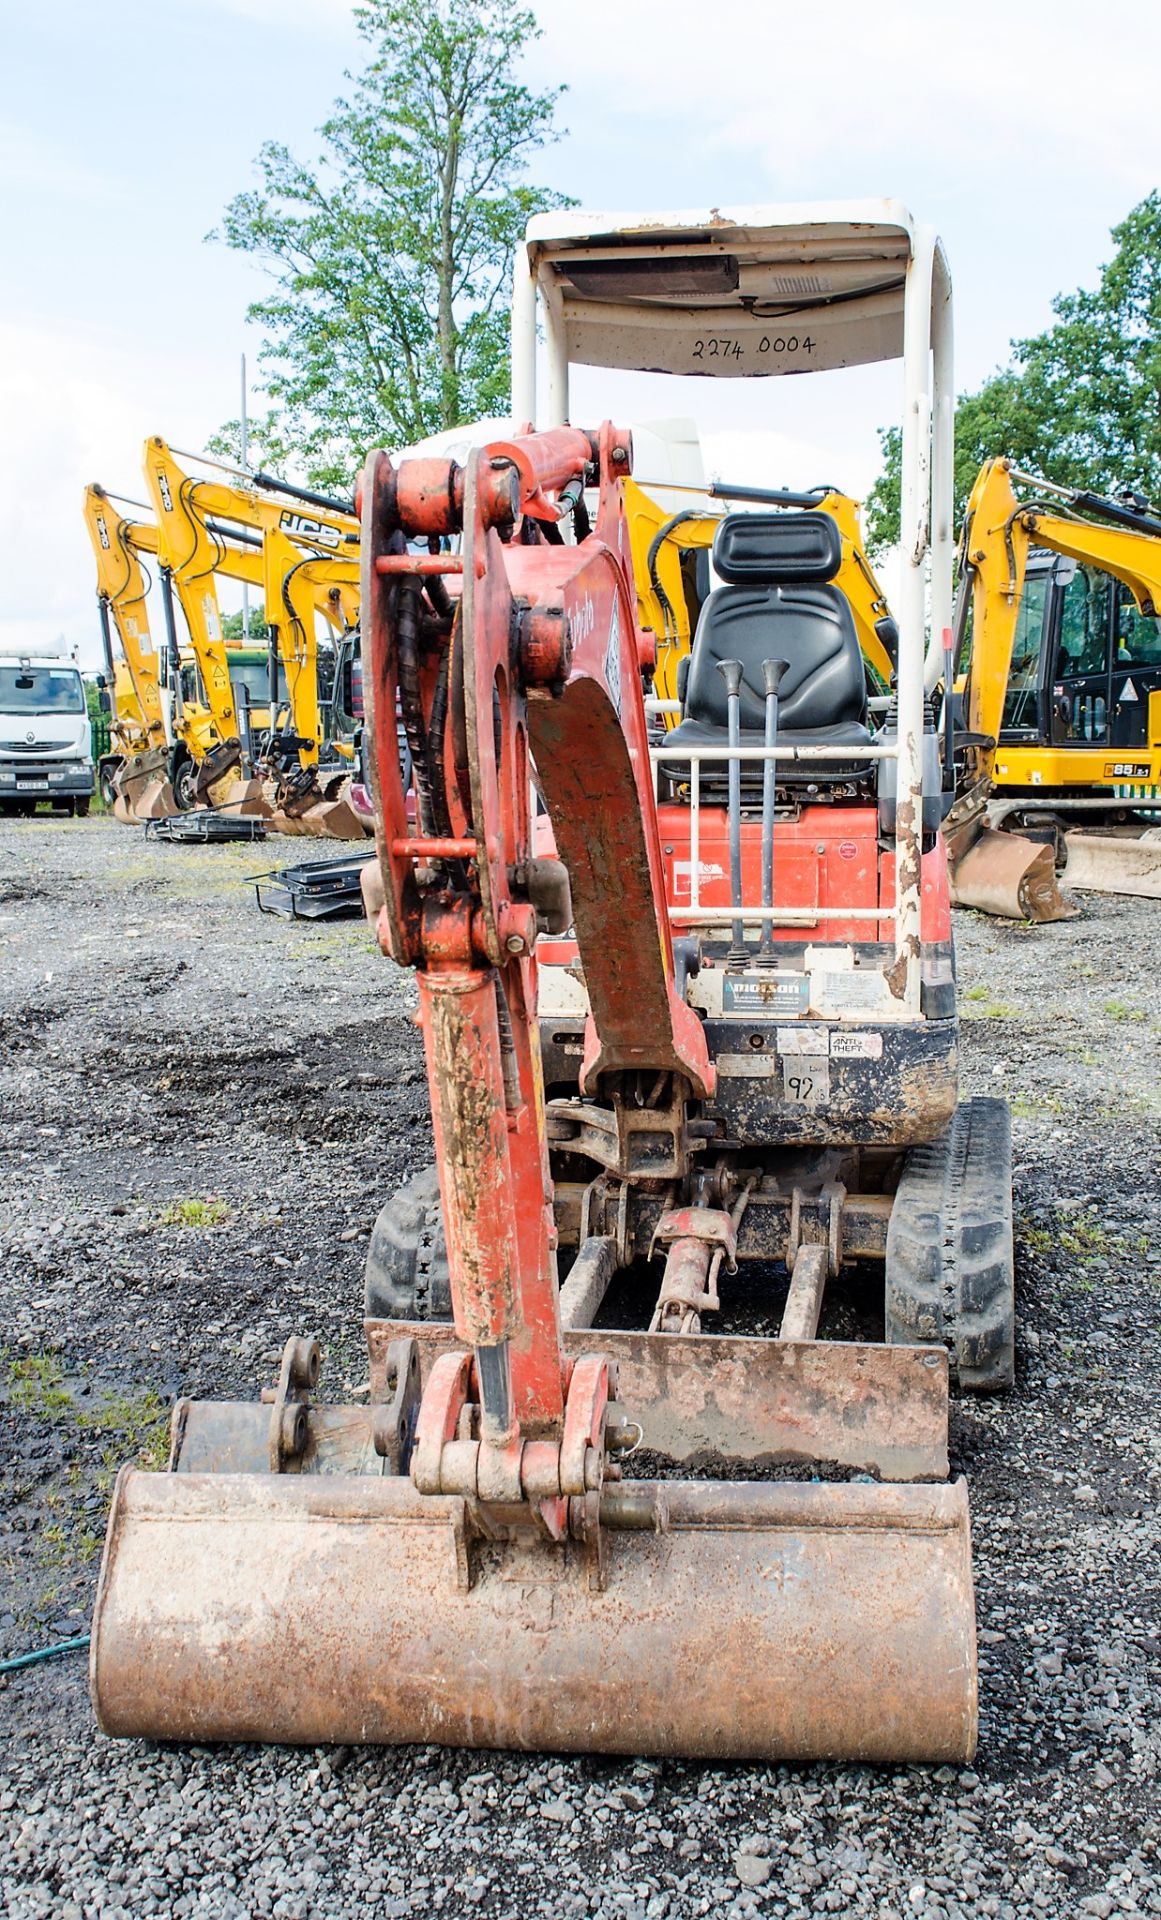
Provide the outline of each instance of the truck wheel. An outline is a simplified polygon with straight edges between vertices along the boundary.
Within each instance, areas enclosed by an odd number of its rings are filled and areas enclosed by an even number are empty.
[[[197,805],[197,767],[192,758],[187,755],[177,761],[172,774],[171,782],[176,806],[182,811],[191,811]]]
[[[1014,1281],[1011,1120],[1005,1100],[980,1097],[961,1104],[942,1138],[909,1151],[891,1212],[886,1243],[886,1338],[890,1344],[944,1344],[949,1350],[951,1376],[965,1391],[994,1392],[1011,1387],[1014,1377]]]
[[[98,788],[102,804],[111,811],[117,796],[116,777],[122,764],[120,760],[111,758],[101,761],[98,773]]]
[[[76,798],[74,808],[75,816],[79,818],[87,818],[89,814],[91,801],[89,796],[84,796]]]
[[[365,1268],[365,1311],[368,1318],[444,1321],[451,1319],[450,1281],[437,1171],[433,1166],[406,1181],[383,1205],[373,1227]]]

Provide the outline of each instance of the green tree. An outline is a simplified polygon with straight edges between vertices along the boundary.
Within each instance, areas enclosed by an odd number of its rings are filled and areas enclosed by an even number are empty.
[[[955,495],[958,520],[977,470],[986,458],[1005,454],[1025,468],[1066,485],[1108,492],[1129,486],[1155,499],[1161,496],[1161,193],[1154,191],[1111,231],[1116,251],[1101,271],[1097,288],[1057,296],[1051,303],[1056,322],[1038,336],[1012,343],[1014,364],[991,377],[976,393],[959,397],[956,411]],[[880,432],[884,466],[866,502],[867,539],[872,552],[880,552],[899,538],[900,438],[898,427]]]
[[[518,55],[539,34],[532,12],[495,0],[369,0],[354,13],[370,57],[320,131],[323,149],[317,166],[306,165],[275,141],[262,146],[258,161],[261,186],[232,200],[214,237],[261,260],[274,280],[273,292],[248,310],[267,336],[260,354],[272,413],[256,422],[255,439],[265,458],[292,457],[316,485],[348,487],[367,449],[376,443],[405,444],[470,418],[508,410],[508,293],[513,252],[530,216],[563,200],[525,179],[529,157],[556,136],[552,121],[559,92],[534,93],[517,78]]]
[[[251,646],[260,646],[265,644],[266,625],[263,600],[251,601],[249,609],[249,633]],[[243,639],[243,611],[239,610],[222,616],[221,623],[223,638],[230,641],[239,641]]]

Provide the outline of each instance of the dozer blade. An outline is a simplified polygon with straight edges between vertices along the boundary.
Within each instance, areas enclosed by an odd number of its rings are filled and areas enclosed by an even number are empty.
[[[1161,899],[1161,830],[1153,828],[1135,836],[1070,830],[1065,837],[1067,856],[1066,875],[1070,885],[1082,890],[1156,899]]]
[[[951,902],[989,914],[1044,923],[1076,916],[1077,909],[1063,897],[1056,882],[1054,852],[1051,843],[1041,844],[1014,833],[985,829],[952,864],[949,874]]]
[[[463,1500],[417,1494],[406,1478],[351,1475],[153,1474],[124,1468],[117,1484],[92,1629],[91,1684],[97,1718],[107,1734],[199,1741],[401,1743],[750,1759],[968,1762],[976,1741],[976,1665],[966,1486],[625,1481],[607,1488],[601,1502],[605,1578],[598,1586],[586,1548],[525,1537],[513,1542],[471,1539]]]

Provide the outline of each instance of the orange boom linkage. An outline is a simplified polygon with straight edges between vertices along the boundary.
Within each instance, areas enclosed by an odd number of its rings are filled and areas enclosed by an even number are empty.
[[[696,1097],[711,1092],[714,1078],[700,1021],[677,994],[652,784],[620,478],[629,469],[629,441],[606,424],[598,439],[565,427],[477,450],[465,466],[410,459],[396,471],[381,452],[369,459],[363,484],[364,613],[384,900],[379,919],[381,945],[398,963],[416,966],[458,1337],[475,1350],[438,1358],[419,1411],[414,1478],[420,1489],[534,1503],[554,1539],[567,1531],[569,1498],[592,1502],[599,1490],[610,1364],[599,1354],[567,1361],[562,1348],[536,998],[538,908],[550,902],[560,931],[569,925],[569,891],[590,1007],[580,1085],[592,1091],[605,1076],[641,1070],[681,1076]],[[462,600],[450,645],[410,660],[405,655],[404,581],[462,565]],[[598,476],[600,501],[593,535],[580,546],[512,540],[519,518],[555,525],[558,510],[545,496]],[[419,832],[409,831],[395,727],[397,696],[407,714],[408,677],[420,695],[435,784],[419,791]],[[385,554],[391,534],[439,536],[463,528],[462,561]],[[535,759],[565,865],[534,854],[530,753]],[[463,1407],[477,1395],[484,1414],[479,1442],[456,1439]],[[618,895],[617,938],[610,938],[608,899]]]

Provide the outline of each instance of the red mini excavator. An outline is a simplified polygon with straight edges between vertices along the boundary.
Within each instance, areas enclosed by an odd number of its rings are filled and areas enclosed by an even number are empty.
[[[965,1762],[975,1748],[976,1660],[966,1485],[947,1481],[948,1369],[969,1389],[1006,1385],[1012,1366],[1010,1147],[1000,1102],[956,1103],[954,996],[937,741],[923,708],[921,646],[901,644],[896,712],[872,733],[851,610],[831,581],[841,558],[834,524],[817,512],[728,516],[716,536],[717,587],[701,609],[678,726],[650,746],[623,499],[631,437],[607,424],[594,436],[566,426],[494,440],[457,462],[370,455],[362,488],[363,637],[378,822],[380,944],[418,977],[437,1170],[397,1193],[378,1221],[368,1275],[369,1405],[319,1401],[317,1345],[293,1339],[261,1404],[179,1403],[168,1474],[123,1470],[116,1489],[93,1627],[93,1701],[106,1731],[171,1739],[412,1742],[693,1755]],[[822,1339],[830,1280],[882,1263],[885,1340]],[[782,1310],[776,1339],[708,1332],[741,1262],[753,1261]],[[627,1270],[651,1262],[658,1290],[648,1325],[606,1327]],[[397,710],[409,735],[411,804],[399,766]]]

